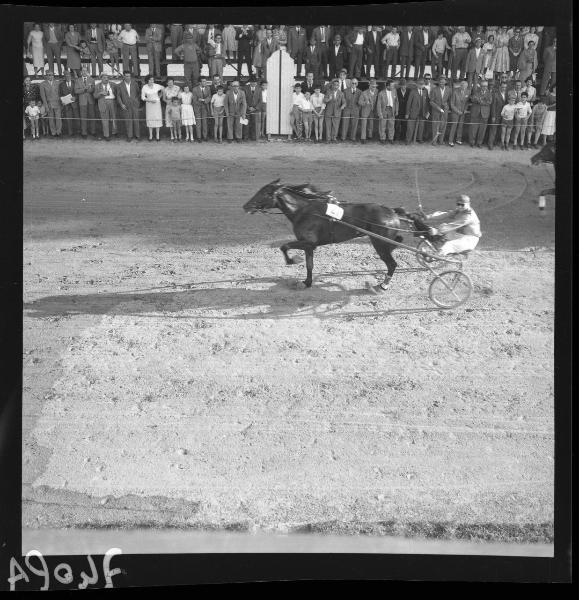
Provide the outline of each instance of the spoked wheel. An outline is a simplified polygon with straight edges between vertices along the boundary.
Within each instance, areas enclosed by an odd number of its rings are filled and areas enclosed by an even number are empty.
[[[434,256],[437,252],[436,248],[427,240],[423,240],[418,244],[417,249],[416,257],[419,264],[424,267],[429,267],[433,268],[440,267],[446,263]]]
[[[431,282],[429,288],[429,297],[438,307],[449,309],[458,307],[468,300],[473,290],[473,285],[468,275],[461,271],[450,270],[439,273]]]

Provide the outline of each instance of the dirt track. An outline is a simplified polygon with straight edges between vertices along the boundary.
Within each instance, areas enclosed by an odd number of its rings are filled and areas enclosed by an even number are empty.
[[[537,191],[552,184],[546,168],[531,168],[528,152],[339,145],[314,147],[277,142],[236,146],[60,142],[25,143],[24,182],[24,527],[172,525],[217,528],[358,532],[517,541],[552,541],[553,501],[553,321],[554,219],[552,197],[545,213],[537,211]],[[277,246],[292,237],[284,217],[246,216],[240,206],[262,185],[273,179],[314,182],[343,199],[415,207],[414,168],[418,169],[422,202],[426,210],[451,206],[457,193],[468,192],[482,221],[484,238],[466,266],[476,288],[470,303],[455,312],[438,311],[427,299],[428,278],[410,254],[397,252],[399,267],[387,296],[375,299],[362,288],[383,266],[366,240],[317,250],[312,290],[296,291],[292,285],[304,276],[304,265],[285,267]]]

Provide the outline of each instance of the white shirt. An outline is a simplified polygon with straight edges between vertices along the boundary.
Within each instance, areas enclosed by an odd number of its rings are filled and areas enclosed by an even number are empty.
[[[222,44],[221,43],[217,43],[215,46],[216,54],[217,55],[221,54],[221,48]]]
[[[335,55],[336,57],[339,52],[340,45],[339,44],[334,46]]]
[[[312,102],[304,97],[301,102],[301,106],[302,110],[313,110],[313,106]]]
[[[480,54],[481,49],[479,48],[475,48],[475,53],[477,60]]]
[[[133,29],[129,30],[131,31],[124,30],[120,32],[118,37],[119,41],[129,45],[135,45],[137,42],[139,37],[137,31]]]
[[[398,47],[400,43],[400,37],[398,33],[394,33],[390,32],[384,36],[385,38],[387,48],[396,47]]]
[[[390,90],[386,90],[387,100],[387,106],[389,107],[393,107],[392,93]]]
[[[96,41],[97,39],[97,35],[96,28],[92,28],[91,31],[91,41]]]
[[[267,103],[267,90],[262,90],[261,93],[262,102],[265,103]]]
[[[127,92],[127,93],[130,97],[130,83],[126,83],[125,81],[125,85]]]
[[[114,99],[114,95],[112,91],[112,88],[110,84],[103,84],[103,88],[106,93],[107,91],[107,95],[104,97],[107,99]]]
[[[355,43],[355,45],[362,45],[364,40],[364,36],[362,32],[358,32],[357,35]]]
[[[321,42],[324,43],[325,43],[325,27],[321,26],[320,28],[321,38]]]
[[[429,41],[429,34],[427,30],[423,30],[423,33],[424,45],[428,45]]]

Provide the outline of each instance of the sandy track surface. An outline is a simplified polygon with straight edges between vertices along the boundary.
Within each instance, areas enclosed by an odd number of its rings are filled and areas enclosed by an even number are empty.
[[[553,500],[553,325],[554,217],[552,203],[543,214],[537,208],[538,190],[551,184],[548,170],[529,166],[529,152],[338,145],[314,147],[277,142],[236,146],[61,142],[24,144],[24,525],[28,527],[162,526],[365,533],[499,541],[552,542]],[[425,210],[452,206],[456,193],[469,192],[483,225],[484,239],[465,265],[475,287],[470,303],[454,312],[438,310],[427,298],[429,278],[409,252],[396,252],[399,267],[387,295],[376,299],[363,289],[384,266],[364,239],[316,250],[313,289],[299,292],[294,284],[304,276],[304,264],[286,267],[277,246],[293,236],[283,216],[245,216],[240,207],[260,186],[277,177],[290,182],[312,181],[343,199],[415,207],[415,167]]]

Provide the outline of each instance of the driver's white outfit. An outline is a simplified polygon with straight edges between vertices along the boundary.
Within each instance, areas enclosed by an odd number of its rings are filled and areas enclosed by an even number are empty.
[[[444,222],[436,228],[438,232],[445,235],[448,240],[439,248],[439,254],[445,256],[449,254],[465,252],[474,249],[477,245],[481,236],[480,223],[478,217],[473,209],[468,206],[463,209],[456,209],[452,211],[437,212],[427,215],[427,219],[436,219],[443,218]]]

